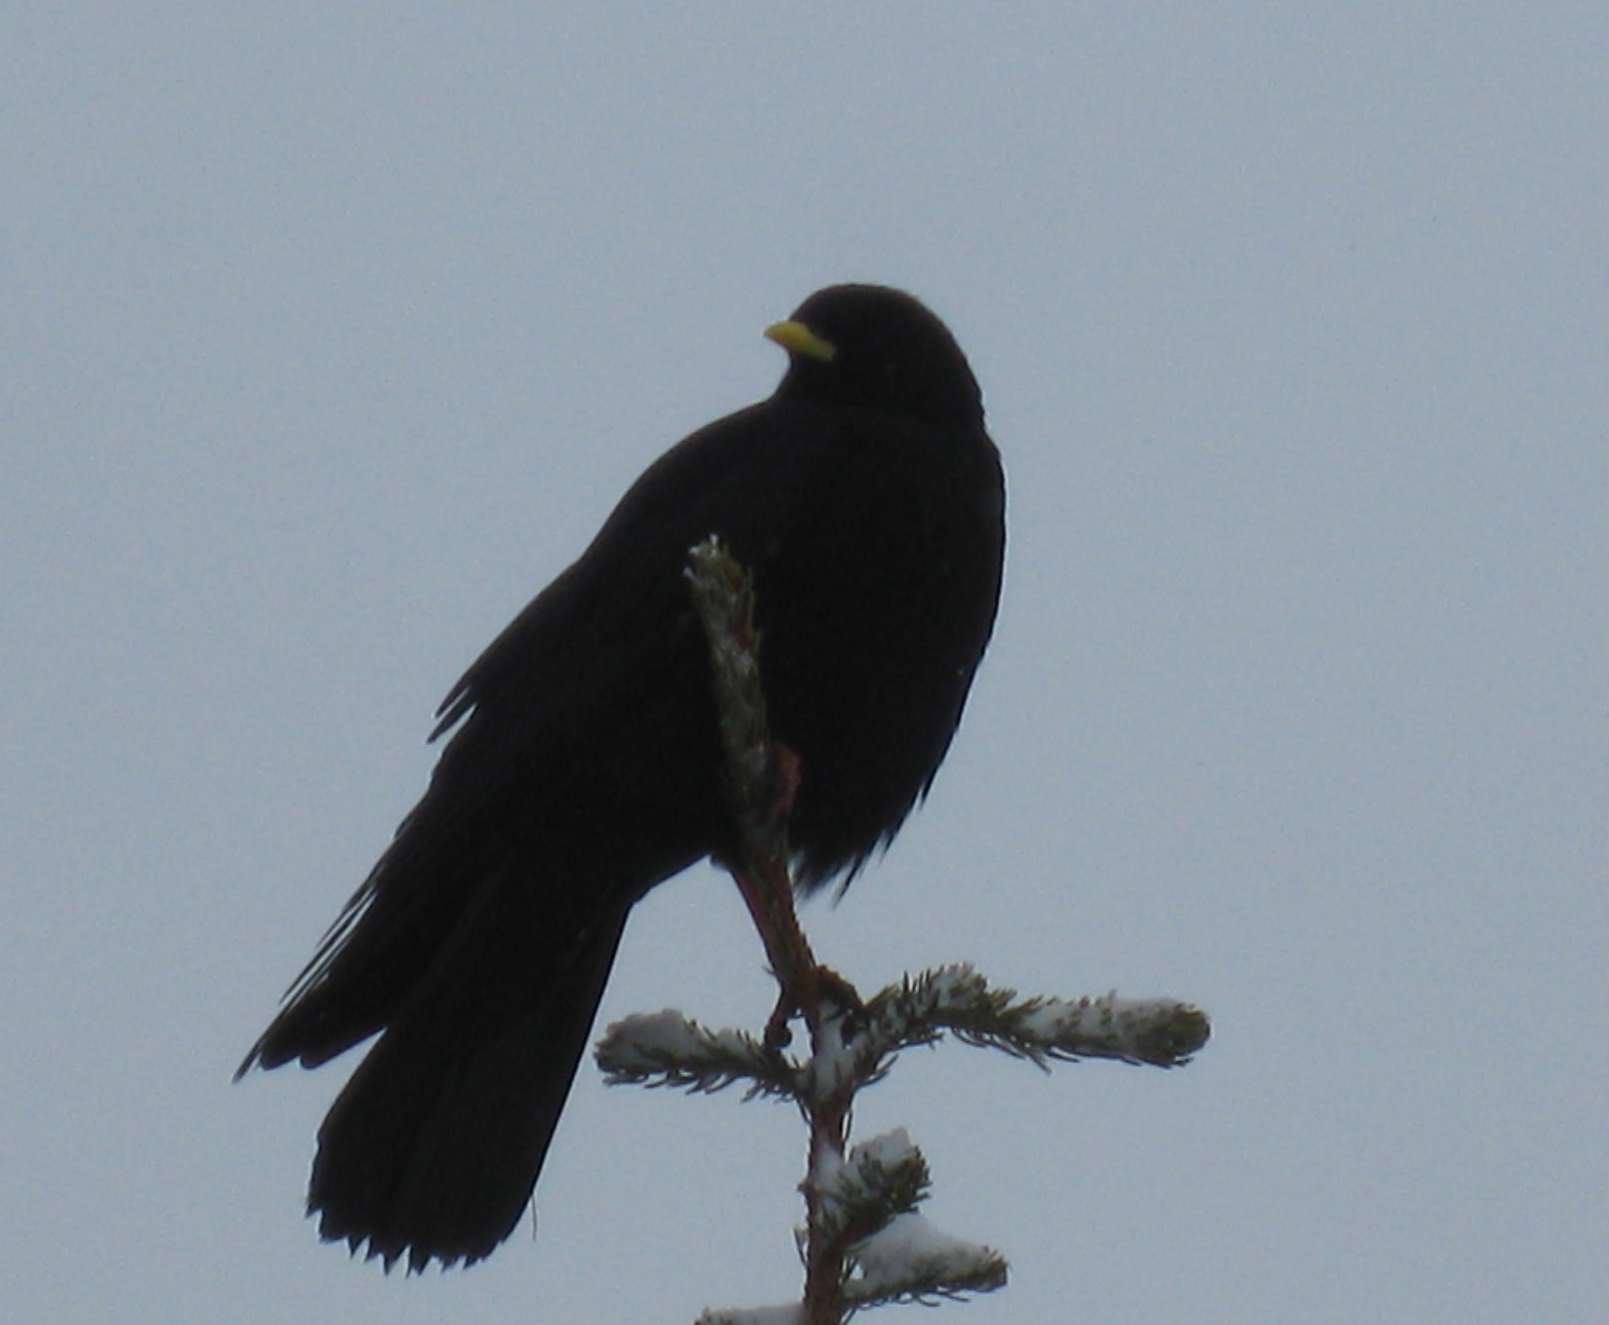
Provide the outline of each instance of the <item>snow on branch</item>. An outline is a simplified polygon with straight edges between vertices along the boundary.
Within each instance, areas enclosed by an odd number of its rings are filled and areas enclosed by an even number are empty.
[[[932,1180],[925,1158],[902,1127],[855,1145],[846,1159],[830,1151],[819,1155],[809,1181],[818,1197],[817,1230],[822,1237],[850,1245],[858,1243],[897,1216],[914,1211],[927,1194]]]
[[[749,1082],[744,1099],[760,1096],[798,1098],[798,1069],[745,1031],[731,1029],[712,1031],[670,1008],[655,1014],[634,1014],[610,1025],[595,1047],[595,1057],[608,1085],[636,1085],[683,1088],[693,1093],[714,1093],[740,1081]]]
[[[970,965],[958,964],[924,972],[879,991],[859,1014],[833,1020],[828,1050],[803,1061],[772,1049],[747,1032],[736,1029],[711,1030],[673,1010],[631,1016],[608,1026],[594,1053],[608,1083],[684,1088],[694,1093],[712,1093],[746,1081],[745,1099],[762,1096],[808,1103],[851,1083],[858,1089],[883,1078],[901,1049],[937,1042],[947,1030],[965,1044],[998,1049],[1048,1070],[1051,1062],[1098,1058],[1162,1067],[1182,1066],[1208,1040],[1209,1024],[1205,1015],[1193,1006],[1166,999],[1124,999],[1112,994],[1067,999],[1032,997],[1019,1000],[1013,989],[992,987]]]
[[[958,1299],[967,1294],[991,1291],[1004,1286],[1008,1272],[1007,1262],[993,1249],[946,1235],[915,1211],[897,1215],[880,1230],[850,1249],[851,1274],[844,1285],[844,1298],[851,1311],[903,1301],[935,1306],[940,1299]]]
[[[745,568],[727,552],[718,535],[713,534],[690,549],[685,575],[696,610],[704,626],[709,651],[722,746],[735,805],[748,837],[783,827],[764,822],[771,799],[773,750],[758,660],[758,634],[754,624],[754,596],[752,582]]]
[[[1123,999],[1112,993],[1069,1000],[1036,996],[1018,1000],[1015,990],[993,987],[969,965],[957,964],[925,972],[880,991],[865,1007],[867,1052],[886,1057],[909,1045],[931,1043],[947,1030],[964,1043],[999,1049],[1047,1069],[1051,1060],[1076,1061],[1081,1058],[1102,1058],[1161,1067],[1181,1066],[1206,1043],[1210,1029],[1205,1013],[1190,1005],[1167,999]]]

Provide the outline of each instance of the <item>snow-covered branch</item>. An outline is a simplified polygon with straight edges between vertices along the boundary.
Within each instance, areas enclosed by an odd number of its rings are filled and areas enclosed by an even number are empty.
[[[711,1030],[673,1010],[636,1015],[610,1025],[596,1047],[596,1059],[608,1083],[677,1087],[708,1094],[740,1081],[749,1083],[745,1095],[797,1100],[802,1105],[851,1083],[856,1090],[883,1078],[901,1049],[938,1042],[947,1031],[965,1044],[998,1049],[1048,1070],[1052,1062],[1099,1058],[1167,1068],[1185,1065],[1207,1040],[1210,1029],[1205,1014],[1192,1006],[1168,999],[1125,999],[1113,993],[1069,999],[1042,997],[1018,998],[1014,989],[993,987],[969,965],[958,964],[924,972],[879,991],[859,1014],[831,1020],[826,1052],[802,1059],[772,1050],[753,1035],[738,1029]]]
[[[670,1009],[651,1014],[637,1014],[609,1025],[595,1049],[595,1058],[609,1085],[628,1084],[684,1088],[693,1093],[714,1093],[742,1080],[748,1083],[744,1099],[762,1095],[793,1099],[798,1095],[799,1068],[744,1031],[729,1029],[714,1032]]]
[[[706,635],[731,801],[738,816],[751,854],[786,855],[785,816],[776,816],[777,787],[776,749],[771,739],[759,665],[752,581],[744,567],[727,551],[718,536],[713,534],[690,549],[685,575]]]
[[[914,1211],[927,1194],[932,1180],[924,1157],[901,1128],[853,1146],[847,1158],[840,1155],[820,1155],[808,1181],[818,1199],[817,1230],[826,1238],[856,1245],[896,1216]]]
[[[936,1306],[939,1299],[958,1299],[967,1294],[991,1291],[1005,1285],[1009,1268],[1004,1258],[987,1246],[952,1237],[936,1228],[922,1215],[913,1211],[893,1217],[882,1229],[850,1249],[851,1274],[844,1286],[844,1298],[852,1311],[904,1301]]]
[[[866,1005],[866,1053],[887,1056],[908,1045],[931,1043],[947,1030],[965,1043],[999,1049],[1048,1069],[1049,1061],[1103,1058],[1162,1067],[1181,1066],[1206,1043],[1210,1028],[1206,1016],[1194,1006],[1167,999],[1122,999],[1114,993],[1069,999],[1035,996],[1022,999],[1010,988],[993,988],[970,965],[957,964],[922,973],[883,990]]]
[[[1014,990],[992,987],[970,965],[954,965],[922,973],[883,989],[857,1013],[829,1018],[815,1038],[815,1054],[803,1059],[777,1051],[741,1029],[711,1030],[673,1010],[632,1016],[609,1026],[595,1053],[609,1083],[672,1086],[707,1094],[742,1081],[746,1095],[794,1100],[812,1123],[812,1163],[804,1188],[811,1213],[799,1234],[802,1255],[836,1257],[838,1292],[845,1313],[898,1302],[934,1303],[1004,1286],[1008,1265],[994,1249],[940,1233],[916,1211],[931,1186],[927,1162],[902,1129],[859,1143],[845,1157],[840,1145],[823,1144],[815,1113],[825,1107],[842,1120],[855,1093],[887,1076],[901,1048],[935,1043],[948,1032],[963,1043],[1000,1050],[1048,1070],[1055,1062],[1097,1057],[1164,1067],[1182,1066],[1205,1043],[1210,1029],[1205,1015],[1189,1005],[1158,999],[1016,997]],[[705,1313],[699,1325],[810,1321],[801,1307]]]
[[[930,1304],[1004,1286],[1007,1262],[993,1249],[939,1232],[917,1211],[932,1183],[926,1160],[901,1128],[846,1149],[852,1103],[857,1092],[887,1076],[902,1049],[953,1037],[965,1044],[999,1050],[1048,1070],[1056,1062],[1095,1057],[1162,1067],[1181,1066],[1207,1042],[1207,1016],[1188,1004],[1162,999],[1020,997],[1012,988],[994,987],[968,964],[946,966],[905,978],[863,1002],[846,981],[817,964],[793,912],[786,829],[800,770],[797,759],[768,732],[750,575],[712,537],[690,551],[688,579],[709,646],[731,807],[742,834],[738,859],[718,861],[736,878],[783,990],[763,1039],[740,1030],[711,1030],[673,1010],[629,1017],[609,1026],[595,1053],[609,1084],[667,1085],[705,1094],[746,1082],[745,1099],[758,1096],[795,1101],[810,1128],[805,1227],[796,1234],[807,1277],[801,1305],[705,1312],[698,1325],[838,1325],[854,1312],[901,1301]],[[802,1014],[810,1035],[808,1054],[788,1054],[788,1020]]]

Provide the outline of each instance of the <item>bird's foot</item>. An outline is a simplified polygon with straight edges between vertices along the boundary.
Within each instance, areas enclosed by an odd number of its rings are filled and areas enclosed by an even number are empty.
[[[854,1038],[864,1010],[864,1004],[857,990],[847,979],[828,967],[813,963],[799,973],[800,977],[796,988],[783,983],[776,1005],[766,1023],[764,1042],[768,1048],[779,1051],[793,1042],[789,1022],[800,1014],[813,1026],[839,1013],[843,1019],[842,1035],[846,1040]]]

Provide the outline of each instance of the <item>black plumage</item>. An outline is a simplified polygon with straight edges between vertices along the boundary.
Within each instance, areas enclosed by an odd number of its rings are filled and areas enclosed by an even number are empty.
[[[726,800],[706,644],[682,574],[690,547],[713,531],[754,574],[762,676],[774,735],[799,757],[800,781],[788,828],[801,890],[850,877],[895,834],[946,754],[995,617],[1004,552],[1004,483],[974,377],[948,329],[914,298],[880,286],[848,285],[821,290],[767,334],[789,351],[789,368],[772,398],[702,428],[659,459],[630,489],[582,556],[529,604],[468,670],[443,703],[435,736],[452,731],[427,789],[241,1066],[317,1065],[380,1032],[323,1123],[308,1196],[322,1233],[391,1262],[476,1261],[510,1233],[530,1198],[582,1052],[630,907],[652,887],[705,856],[732,858],[739,844]]]

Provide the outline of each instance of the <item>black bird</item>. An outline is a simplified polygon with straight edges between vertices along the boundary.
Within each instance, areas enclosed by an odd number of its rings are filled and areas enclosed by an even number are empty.
[[[529,1202],[581,1055],[631,906],[654,886],[704,857],[736,859],[739,837],[727,804],[706,644],[683,574],[690,547],[715,532],[754,576],[762,678],[774,737],[798,756],[799,783],[788,824],[798,888],[807,892],[852,876],[899,828],[946,754],[996,615],[1004,548],[1004,481],[975,378],[946,326],[914,298],[883,286],[845,285],[820,290],[765,334],[789,352],[788,370],[771,398],[700,429],[660,458],[631,487],[582,556],[530,602],[445,697],[432,739],[454,729],[426,790],[240,1067],[315,1066],[380,1033],[321,1125],[307,1203],[324,1237],[413,1268],[481,1259],[509,1234]]]

